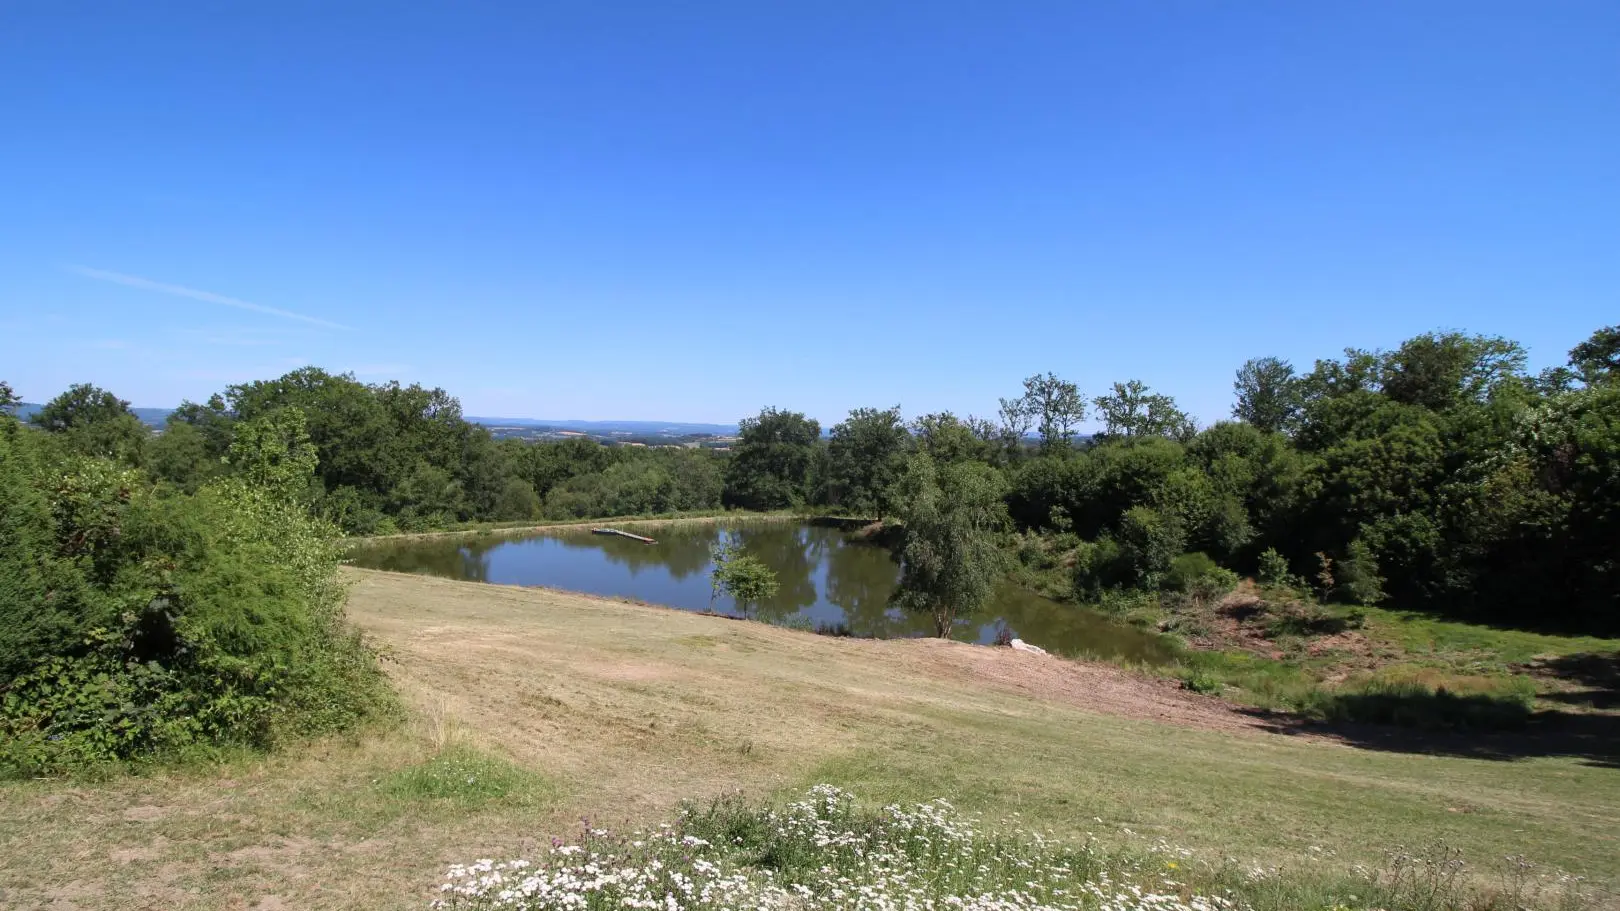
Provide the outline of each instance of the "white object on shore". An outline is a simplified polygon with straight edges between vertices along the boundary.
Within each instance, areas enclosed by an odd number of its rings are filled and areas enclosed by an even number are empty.
[[[1039,647],[1026,643],[1022,639],[1014,638],[1009,643],[1010,647],[1015,650],[1044,655],[1048,654],[1047,651]]]

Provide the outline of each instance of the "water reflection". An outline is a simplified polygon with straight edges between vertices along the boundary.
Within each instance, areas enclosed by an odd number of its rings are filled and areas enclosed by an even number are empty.
[[[778,521],[696,523],[658,527],[653,546],[615,536],[598,536],[577,528],[525,537],[441,537],[374,545],[355,551],[354,560],[359,566],[472,581],[545,586],[701,610],[711,608],[710,551],[717,542],[729,540],[776,571],[780,588],[775,596],[751,608],[750,615],[769,622],[845,628],[854,636],[889,638],[928,635],[931,620],[892,609],[888,602],[898,580],[898,568],[886,550],[852,539],[836,528]],[[956,639],[992,642],[1000,629],[1057,653],[1163,663],[1172,655],[1159,636],[1113,622],[1093,611],[1057,603],[1010,585],[999,590],[986,614],[958,625]],[[738,606],[724,595],[712,602],[713,609],[737,614]]]

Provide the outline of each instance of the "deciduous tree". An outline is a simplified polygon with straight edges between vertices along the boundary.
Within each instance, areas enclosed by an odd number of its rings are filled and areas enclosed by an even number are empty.
[[[1281,432],[1290,426],[1301,407],[1299,386],[1292,365],[1286,361],[1275,357],[1251,358],[1238,370],[1234,384],[1237,400],[1232,412],[1234,417],[1268,432]]]
[[[1189,439],[1195,430],[1191,418],[1176,406],[1174,400],[1169,396],[1151,392],[1145,384],[1137,380],[1131,380],[1125,383],[1114,383],[1110,394],[1097,397],[1094,403],[1104,424],[1104,437],[1130,440],[1153,436],[1182,440]]]
[[[860,408],[853,410],[845,420],[832,428],[828,449],[828,495],[830,504],[880,519],[893,513],[897,485],[903,473],[911,438],[900,416],[899,405],[886,409]]]
[[[1018,400],[1001,399],[1001,413],[1004,427],[1020,439],[1030,425],[1036,426],[1040,435],[1042,451],[1048,453],[1066,450],[1071,446],[1075,430],[1086,416],[1086,401],[1076,385],[1049,373],[1030,376],[1023,381],[1024,393]]]
[[[813,449],[820,444],[820,424],[801,413],[767,407],[754,417],[744,419],[740,426],[740,438],[726,472],[726,502],[731,505],[760,510],[779,509],[805,502],[808,493],[807,484]]]
[[[995,539],[1006,523],[1003,486],[996,470],[981,463],[967,462],[937,465],[924,453],[912,458],[907,475],[903,514],[905,534],[900,548],[901,580],[893,600],[900,606],[932,616],[937,637],[949,637],[958,619],[972,616],[988,602],[1004,570],[1004,559]]]

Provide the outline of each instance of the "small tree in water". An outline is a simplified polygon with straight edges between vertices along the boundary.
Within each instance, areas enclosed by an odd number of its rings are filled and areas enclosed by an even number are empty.
[[[1003,556],[995,541],[995,534],[1005,527],[1006,517],[1000,473],[983,463],[972,462],[938,465],[924,453],[913,457],[906,478],[903,510],[904,536],[899,554],[902,570],[900,584],[892,600],[903,608],[932,615],[936,636],[948,638],[958,618],[973,616],[989,600],[1004,569]]]
[[[774,572],[762,561],[744,553],[735,543],[725,542],[714,546],[711,552],[713,567],[711,574],[711,608],[716,598],[723,593],[731,595],[743,613],[747,613],[749,605],[758,603],[775,595],[778,589],[778,581]]]

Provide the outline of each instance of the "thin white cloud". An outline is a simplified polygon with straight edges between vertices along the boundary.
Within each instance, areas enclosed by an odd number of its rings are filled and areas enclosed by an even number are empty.
[[[67,266],[69,270],[85,277],[101,281],[228,306],[302,322],[331,329],[346,330],[350,327],[322,319],[254,303],[207,291],[153,281],[146,278],[80,266]]]
[[[265,347],[285,344],[292,341],[305,339],[314,330],[294,327],[237,327],[201,328],[184,327],[167,330],[172,334],[192,342],[216,346]]]

